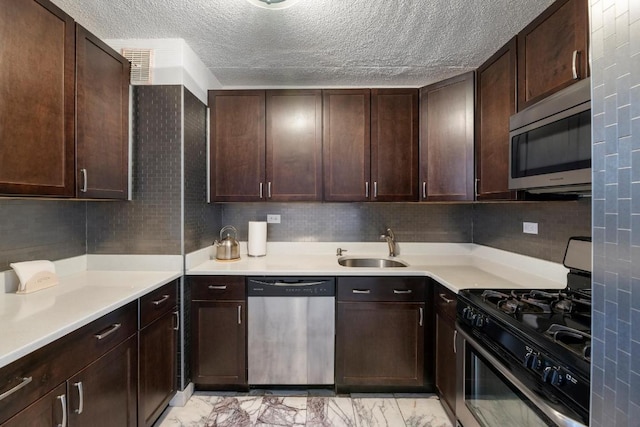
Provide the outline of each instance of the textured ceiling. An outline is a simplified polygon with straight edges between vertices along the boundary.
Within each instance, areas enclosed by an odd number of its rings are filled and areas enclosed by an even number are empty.
[[[550,0],[303,0],[284,10],[269,10],[257,7],[244,0],[52,0],[87,28],[103,39],[130,39],[182,38],[191,47],[224,87],[338,87],[423,86],[476,68],[549,5]]]

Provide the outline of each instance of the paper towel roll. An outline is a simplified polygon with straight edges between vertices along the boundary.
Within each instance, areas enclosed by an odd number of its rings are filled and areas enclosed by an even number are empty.
[[[266,255],[267,229],[267,223],[264,221],[249,221],[248,232],[248,255],[256,257]]]

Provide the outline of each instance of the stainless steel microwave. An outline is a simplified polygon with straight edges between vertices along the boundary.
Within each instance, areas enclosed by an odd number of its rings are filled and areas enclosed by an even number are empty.
[[[591,189],[591,100],[590,79],[584,79],[510,117],[510,141],[509,188],[513,190],[525,190],[535,193],[589,193]]]

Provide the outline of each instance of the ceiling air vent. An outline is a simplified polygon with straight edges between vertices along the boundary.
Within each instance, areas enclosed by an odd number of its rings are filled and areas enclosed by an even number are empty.
[[[153,49],[123,48],[122,51],[122,55],[130,61],[131,65],[131,84],[152,84],[152,71]]]

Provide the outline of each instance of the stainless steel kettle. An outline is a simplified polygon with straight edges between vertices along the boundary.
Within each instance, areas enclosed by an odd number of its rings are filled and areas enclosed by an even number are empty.
[[[221,260],[232,260],[240,258],[240,252],[239,243],[237,240],[237,231],[235,227],[231,226],[225,226],[220,231],[220,241],[216,240],[213,243],[216,249],[216,259]]]

